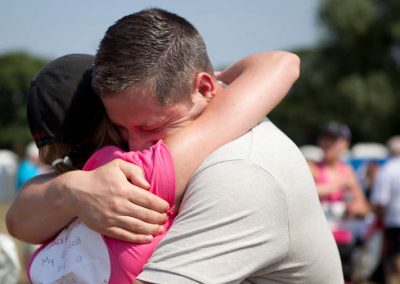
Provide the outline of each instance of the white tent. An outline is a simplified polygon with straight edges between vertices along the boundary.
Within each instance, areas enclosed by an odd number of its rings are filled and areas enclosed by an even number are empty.
[[[388,156],[388,150],[386,146],[382,144],[369,142],[370,143],[358,143],[354,145],[351,149],[351,154],[352,158],[357,159],[369,159],[373,160],[384,159]]]

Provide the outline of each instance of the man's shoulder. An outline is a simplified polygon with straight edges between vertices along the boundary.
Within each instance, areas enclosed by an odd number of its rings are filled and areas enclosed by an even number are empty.
[[[221,163],[238,160],[244,160],[262,167],[263,168],[270,168],[275,166],[279,166],[280,162],[285,162],[291,155],[291,158],[302,157],[296,145],[273,123],[268,119],[264,119],[256,126],[244,135],[233,141],[224,145],[209,155],[199,168],[197,172],[216,164]]]
[[[205,184],[212,178],[218,177],[224,180],[229,180],[228,176],[240,175],[244,169],[248,169],[246,179],[259,178],[261,174],[264,178],[274,182],[288,195],[295,196],[297,200],[301,199],[305,203],[294,203],[293,206],[301,206],[301,204],[308,204],[310,199],[316,199],[316,192],[314,180],[304,157],[297,146],[277,127],[269,120],[265,119],[245,135],[229,143],[218,149],[213,153],[201,164],[192,177],[192,179]],[[319,202],[314,204],[319,206]]]

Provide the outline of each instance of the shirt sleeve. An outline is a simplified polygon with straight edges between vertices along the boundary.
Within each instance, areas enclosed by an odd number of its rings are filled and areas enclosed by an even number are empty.
[[[174,203],[176,180],[173,159],[171,154],[166,144],[161,140],[146,150],[125,152],[119,148],[114,146],[107,146],[95,152],[88,160],[82,169],[88,171],[99,167],[115,159],[120,159],[134,164],[142,168],[146,179],[151,185],[149,191],[169,202],[171,209]]]
[[[164,239],[160,243],[138,278],[143,281],[154,283],[239,283],[255,272],[278,263],[287,255],[289,247],[288,219],[287,204],[285,195],[276,180],[263,169],[251,163],[241,160],[234,160],[216,164],[195,175],[192,179],[185,194],[179,213],[174,223]]]

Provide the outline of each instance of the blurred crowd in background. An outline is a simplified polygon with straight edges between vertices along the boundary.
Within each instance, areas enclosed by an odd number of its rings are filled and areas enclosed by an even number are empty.
[[[320,129],[315,145],[304,145],[300,147],[309,164],[316,183],[321,205],[337,244],[342,261],[343,271],[346,280],[359,284],[369,280],[373,283],[399,283],[400,261],[400,232],[400,136],[394,136],[389,138],[386,144],[376,143],[356,143],[351,148],[351,131],[347,125],[339,122],[330,122]]]

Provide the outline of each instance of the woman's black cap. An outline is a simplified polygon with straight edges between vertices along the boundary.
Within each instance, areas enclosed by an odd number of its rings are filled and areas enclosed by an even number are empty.
[[[73,145],[81,143],[83,140],[90,137],[91,133],[96,127],[104,115],[105,111],[101,101],[99,97],[95,95],[91,85],[94,56],[83,54],[70,54],[56,59],[45,66],[41,70],[32,81],[29,92],[27,106],[27,114],[29,127],[34,141],[38,147],[53,143],[63,143]]]

